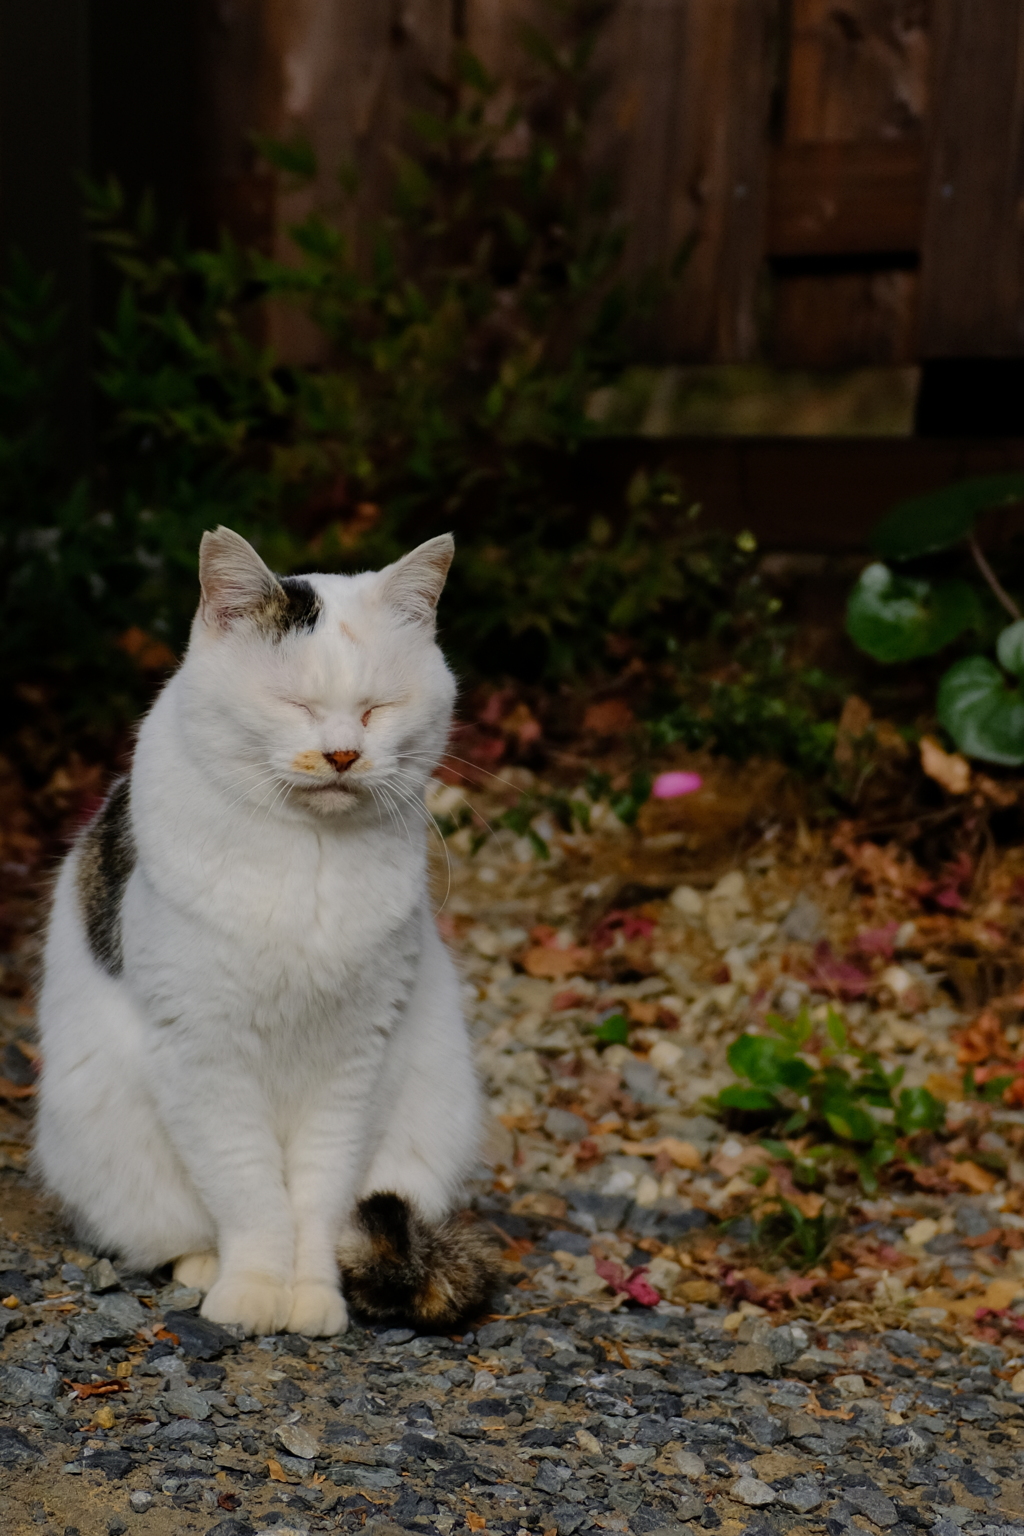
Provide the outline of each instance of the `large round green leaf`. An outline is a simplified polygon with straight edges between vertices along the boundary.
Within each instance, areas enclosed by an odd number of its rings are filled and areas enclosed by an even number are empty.
[[[875,526],[870,539],[871,548],[884,559],[899,561],[938,551],[957,543],[971,532],[978,514],[990,508],[1024,500],[1024,474],[1009,473],[965,480],[937,491],[897,503]]]
[[[972,586],[957,578],[936,583],[900,576],[879,561],[865,568],[850,595],[847,611],[847,631],[856,644],[875,659],[885,662],[905,661],[935,653],[973,624],[977,615],[977,600]]]
[[[1018,620],[1003,630],[998,637],[996,647],[998,660],[1007,671],[1018,677],[1024,677],[1024,620]]]
[[[1002,673],[989,658],[978,656],[957,661],[946,673],[939,684],[937,707],[939,719],[964,754],[985,761],[1012,766],[1024,764],[1024,698],[1019,690],[1008,688]]]

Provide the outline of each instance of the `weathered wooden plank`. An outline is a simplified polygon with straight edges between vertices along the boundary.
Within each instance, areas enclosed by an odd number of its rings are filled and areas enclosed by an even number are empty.
[[[618,136],[625,218],[630,230],[629,258],[635,272],[667,264],[683,246],[691,247],[689,260],[658,327],[652,350],[666,358],[734,361],[752,356],[757,346],[756,291],[762,257],[768,171],[768,123],[777,60],[779,0],[624,0],[609,32],[607,56],[612,64],[607,127]]]
[[[772,359],[777,365],[832,370],[861,365],[900,366],[915,361],[917,273],[903,269],[866,269],[827,274],[790,272],[777,276],[773,287]]]
[[[775,151],[769,219],[769,248],[778,256],[835,258],[831,270],[775,270],[770,347],[774,359],[796,365],[834,367],[909,360],[915,345],[917,274],[905,267],[867,270],[855,259],[865,253],[918,251],[923,217],[922,135],[928,95],[928,0],[791,0],[790,44],[782,115],[782,145]],[[839,268],[843,256],[851,258],[846,271]]]
[[[920,136],[927,106],[929,43],[929,0],[842,0],[791,0],[790,49],[784,119],[784,138],[787,143],[851,142],[867,138],[891,141]]]
[[[851,253],[916,251],[920,246],[924,198],[924,160],[916,141],[784,144],[777,147],[772,154],[767,241],[768,253],[777,256],[833,255]]]
[[[1024,355],[1024,9],[1019,0],[934,0],[934,110],[924,232],[921,310],[921,350],[924,357]]]

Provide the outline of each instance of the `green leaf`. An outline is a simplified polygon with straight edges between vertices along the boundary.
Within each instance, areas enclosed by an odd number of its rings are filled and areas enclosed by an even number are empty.
[[[870,538],[871,548],[884,559],[900,561],[945,549],[969,535],[979,513],[993,507],[1024,500],[1024,475],[1011,473],[965,480],[938,491],[903,501],[894,506],[875,527]]]
[[[772,1088],[784,1085],[779,1069],[794,1060],[794,1054],[791,1048],[770,1037],[745,1034],[738,1037],[729,1047],[727,1053],[728,1064],[737,1075],[746,1077],[757,1086]]]
[[[942,724],[953,738],[959,750],[968,756],[1003,765],[1016,766],[1024,762],[1024,698],[1018,690],[1007,687],[1002,673],[988,657],[974,656],[954,663],[940,681],[937,699],[937,713]]]
[[[850,1098],[837,1095],[822,1103],[822,1112],[834,1134],[846,1140],[858,1142],[873,1142],[879,1129],[877,1121],[864,1109]]]
[[[896,1123],[901,1133],[909,1135],[922,1130],[938,1131],[945,1125],[946,1112],[944,1104],[923,1087],[902,1090],[896,1109]]]
[[[1001,665],[1009,672],[1020,678],[1024,678],[1024,620],[1019,620],[1006,628],[999,634],[996,644],[997,657]]]
[[[861,574],[850,595],[847,610],[847,630],[854,643],[877,660],[889,663],[905,661],[935,653],[976,622],[979,604],[973,587],[964,580],[950,579],[933,584],[928,580],[900,576],[878,561],[868,566]]]
[[[844,1019],[830,1006],[826,1021],[826,1031],[832,1044],[836,1051],[842,1052],[847,1049],[848,1041],[847,1032]]]
[[[745,1088],[734,1084],[722,1089],[716,1101],[720,1107],[748,1111],[778,1111],[781,1107],[778,1100],[768,1091],[757,1088]]]
[[[629,1037],[629,1025],[625,1016],[620,1013],[615,1013],[606,1018],[594,1030],[594,1039],[607,1044],[627,1044]]]

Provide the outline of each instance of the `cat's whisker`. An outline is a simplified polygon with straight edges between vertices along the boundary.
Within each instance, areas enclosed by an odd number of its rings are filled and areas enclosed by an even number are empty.
[[[452,870],[450,854],[445,840],[441,834],[433,816],[422,802],[418,801],[406,792],[407,801],[416,811],[422,815],[438,840],[445,857],[447,873],[447,884],[445,896],[435,915],[441,911],[446,903],[451,891],[452,877]],[[400,792],[393,783],[391,787],[396,794]]]
[[[470,767],[476,772],[483,774],[517,793],[522,793],[521,787],[470,760],[445,751],[439,755],[428,753],[413,753],[395,754],[399,756],[429,760],[436,765],[442,765],[444,758]]]

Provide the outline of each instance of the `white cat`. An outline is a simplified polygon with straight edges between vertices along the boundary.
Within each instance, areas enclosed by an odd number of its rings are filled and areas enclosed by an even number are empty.
[[[483,1303],[492,1279],[491,1259],[476,1231],[448,1214],[478,1148],[479,1096],[452,963],[438,936],[427,889],[424,787],[445,746],[456,687],[434,638],[435,607],[454,551],[450,536],[433,539],[379,573],[277,579],[243,538],[224,528],[203,536],[200,552],[201,601],[185,659],[141,725],[133,765],[64,862],[55,892],[39,1011],[43,1060],[35,1159],[42,1177],[94,1243],[145,1270],[173,1260],[178,1279],[206,1291],[203,1315],[254,1332],[337,1333],[347,1326],[337,1260],[342,1253],[349,1297],[373,1316],[404,1315],[436,1330]]]

